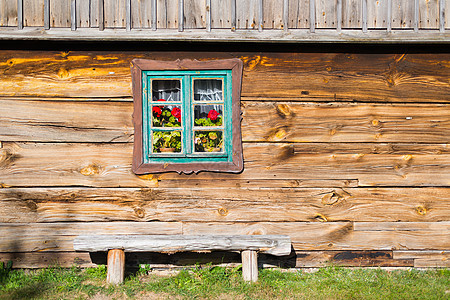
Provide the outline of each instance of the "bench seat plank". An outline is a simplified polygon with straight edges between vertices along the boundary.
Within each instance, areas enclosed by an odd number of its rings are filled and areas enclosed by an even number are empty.
[[[291,241],[289,236],[285,235],[83,235],[74,239],[74,247],[75,251],[83,251],[96,252],[107,251],[113,249],[122,249],[126,252],[155,252],[170,253],[191,251],[195,252],[214,251],[240,251],[251,250],[278,256],[289,255],[291,251]]]

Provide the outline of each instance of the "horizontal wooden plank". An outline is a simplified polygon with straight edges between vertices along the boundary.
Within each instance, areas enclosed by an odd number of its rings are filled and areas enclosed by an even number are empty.
[[[389,142],[448,143],[450,134],[450,105],[394,105],[360,104],[305,104],[282,102],[243,102],[243,117],[242,128],[244,141],[263,141],[316,142]],[[371,145],[367,147],[375,147]]]
[[[438,250],[448,250],[450,246],[450,241],[447,230],[437,228],[432,230],[412,231],[353,231],[353,222],[265,222],[237,223],[223,222],[203,223],[182,222],[182,230],[184,235],[196,235],[211,234],[218,235],[241,234],[247,235],[278,234],[290,235],[295,250]],[[18,224],[4,223],[0,224],[0,252],[46,252],[73,251],[73,241],[76,235],[105,232],[126,234],[130,232],[134,234],[180,234],[179,223],[174,224],[175,228],[170,228],[159,222],[114,222],[106,224],[102,222],[90,223],[36,223]]]
[[[244,101],[241,106],[243,111],[242,133],[244,142],[269,141],[298,142],[363,142],[429,143],[448,143],[450,134],[450,106],[442,104],[411,104],[405,105],[329,103],[258,102]],[[0,141],[73,142],[132,142],[133,130],[131,119],[133,108],[130,102],[112,101],[56,101],[46,100],[40,101],[12,99],[0,99],[0,137]],[[389,153],[398,152],[393,145],[359,145],[373,150],[364,150],[364,153],[383,152]],[[320,152],[325,145],[319,144],[316,151]],[[417,150],[422,153],[425,146],[418,146]]]
[[[442,222],[404,222],[406,223],[400,222],[361,222],[355,223],[354,228],[355,231],[412,231],[435,230],[440,230],[450,232],[450,222],[448,222],[448,217]],[[449,237],[448,237],[450,242],[450,235]]]
[[[266,267],[273,267],[292,268],[336,266],[363,267],[413,267],[415,262],[411,259],[392,259],[392,251],[303,251],[299,250],[289,256],[283,257],[278,257],[261,254],[258,255],[258,260],[261,266]],[[127,253],[126,258],[126,262],[127,268],[135,268],[142,264],[147,264],[152,268],[173,268],[189,266],[195,266],[199,264],[209,264],[227,266],[235,266],[241,264],[241,259],[240,254],[233,252],[222,252],[216,251],[209,253],[201,253],[183,252],[171,254],[155,253]],[[63,267],[70,267],[74,266],[85,267],[94,267],[101,264],[106,264],[106,253],[68,252],[15,252],[13,253],[0,253],[0,261],[4,262],[9,261],[13,261],[13,268],[25,268],[30,269],[56,266]]]
[[[450,258],[450,250],[438,251],[440,250],[436,250],[432,251],[393,251],[393,258],[396,259],[418,259],[416,258],[425,259],[437,259]]]
[[[445,250],[450,248],[450,241],[447,228],[449,224],[443,225],[439,228],[419,231],[357,231],[353,230],[353,223],[349,222],[331,222],[320,223],[316,222],[308,223],[301,222],[293,223],[268,223],[264,222],[258,223],[220,223],[183,223],[183,234],[206,234],[210,233],[221,234],[229,234],[232,232],[236,234],[286,234],[290,236],[295,249],[304,250],[415,250],[424,250],[428,249]],[[439,227],[440,222],[436,222],[436,227]]]
[[[261,32],[253,30],[242,30],[230,31],[230,29],[220,29],[230,27],[229,16],[225,16],[226,20],[213,20],[213,28],[220,28],[209,32],[199,29],[193,29],[185,30],[181,33],[173,29],[159,29],[155,32],[143,29],[128,31],[124,29],[106,29],[102,31],[86,28],[80,28],[73,32],[68,28],[61,28],[43,32],[41,28],[25,28],[21,31],[4,27],[0,31],[0,39],[19,40],[62,40],[85,41],[184,41],[207,42],[255,42],[306,43],[372,43],[376,44],[391,43],[448,43],[448,32],[440,33],[435,30],[420,30],[418,34],[407,30],[393,30],[389,32],[382,30],[369,30],[363,34],[359,28],[353,29],[344,29],[340,33],[333,29],[317,29],[313,34],[307,29],[291,29],[287,32],[280,30],[265,30]],[[42,23],[31,24],[27,21],[26,26],[42,26]]]
[[[360,186],[448,186],[450,182],[450,158],[448,153],[434,154],[365,154],[359,150],[357,144],[351,153],[348,148],[344,154],[334,153],[332,143],[326,153],[307,152],[295,153],[293,144],[258,143],[244,145],[244,171],[240,174],[212,173],[205,172],[195,175],[182,175],[171,173],[138,177],[131,172],[132,144],[117,144],[17,143],[5,142],[0,150],[0,183],[4,186],[74,186],[128,187],[157,186],[159,180],[185,179],[188,185],[189,179],[202,180],[214,180],[216,187],[221,186],[216,180],[229,179],[277,179],[292,180],[315,179],[339,179],[343,180],[354,179],[358,180]],[[437,147],[446,149],[448,145],[437,145]]]
[[[0,189],[0,222],[21,223],[82,221],[86,222],[131,221],[224,221],[228,222],[285,221],[316,221],[320,222],[343,221],[359,221],[355,225],[355,230],[389,231],[396,230],[432,230],[437,221],[448,221],[450,214],[450,188],[270,188],[214,188],[206,186],[202,188],[157,188],[151,189],[117,188],[16,188]]]
[[[187,58],[204,60],[235,57],[243,59],[245,65],[242,90],[242,97],[263,98],[307,99],[311,101],[412,102],[450,102],[449,64],[450,58],[449,54],[355,54],[333,53],[271,53],[253,54],[249,53],[173,52],[157,52],[153,53],[133,52],[48,52],[2,51],[0,55],[0,96],[65,97],[131,97],[131,84],[130,61],[134,58],[147,58],[169,60]]]
[[[291,242],[289,236],[283,235],[216,235],[212,234],[208,235],[138,235],[134,234],[108,235],[99,235],[82,235],[75,238],[73,243],[75,251],[82,251],[97,252],[108,251],[112,249],[121,249],[127,252],[156,252],[171,253],[191,251],[197,252],[212,251],[238,251],[251,250],[278,256],[285,256],[291,254]]]
[[[414,267],[419,268],[449,268],[450,266],[450,259],[447,257],[439,259],[431,259],[423,258],[415,259],[414,262]]]
[[[54,101],[24,101],[0,100],[0,140],[7,141],[46,141],[57,142],[61,141],[70,142],[132,142],[133,138],[132,115],[133,108],[131,103],[123,102],[78,102],[70,101],[66,102]]]

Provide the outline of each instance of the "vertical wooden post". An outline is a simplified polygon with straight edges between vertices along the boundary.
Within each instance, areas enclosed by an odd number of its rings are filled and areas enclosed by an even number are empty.
[[[316,23],[315,16],[316,18],[315,11],[315,0],[309,0],[310,8],[310,32],[313,33],[315,32],[315,21]]]
[[[131,11],[131,0],[127,0],[126,3],[126,31],[131,31],[132,24]]]
[[[340,33],[342,29],[342,0],[337,0],[336,9],[336,29],[338,33]]]
[[[286,32],[288,30],[289,24],[289,0],[284,0],[283,11],[283,28]]]
[[[181,32],[184,30],[184,2],[183,0],[179,0],[178,15],[178,31]]]
[[[258,270],[257,257],[257,253],[256,251],[248,250],[244,250],[246,251],[242,251],[241,255],[242,259],[242,266],[243,280],[246,281],[256,282],[258,279]]]
[[[209,32],[211,31],[211,0],[206,0],[206,31]]]
[[[18,28],[19,30],[23,29],[24,24],[23,19],[24,19],[23,4],[23,0],[17,0],[17,8],[18,24]]]
[[[107,260],[107,284],[119,284],[124,281],[125,261],[125,253],[123,249],[113,249],[108,251]]]
[[[76,0],[71,0],[71,30],[74,31],[77,29],[76,14]]]
[[[98,20],[99,30],[102,31],[104,30],[104,0],[98,0],[99,9],[98,10],[99,15]]]
[[[368,9],[367,4],[367,0],[362,0],[362,29],[363,33],[367,33],[368,28],[367,19],[367,15]]]
[[[235,31],[236,29],[236,0],[231,0],[231,31]]]
[[[263,5],[264,7],[263,0],[259,0],[259,18],[258,31],[261,32],[263,31],[264,25],[264,12]]]
[[[392,28],[392,0],[388,0],[387,3],[387,15],[386,20],[387,32],[391,32]]]
[[[441,33],[445,32],[445,1],[447,0],[440,0],[439,3],[439,28]]]
[[[44,0],[44,28],[45,30],[49,30],[50,28],[50,0]]]
[[[157,0],[152,0],[151,15],[151,26],[152,30],[156,31],[157,29]]]
[[[414,32],[418,32],[419,28],[419,18],[420,20],[419,11],[419,0],[414,0]]]

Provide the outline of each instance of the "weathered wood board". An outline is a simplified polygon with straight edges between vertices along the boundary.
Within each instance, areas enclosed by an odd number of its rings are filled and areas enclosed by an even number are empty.
[[[23,0],[23,13],[24,15],[23,19],[24,21],[23,25],[26,26],[44,26],[44,0]]]
[[[242,92],[243,99],[263,100],[268,99],[281,99],[293,101],[328,101],[375,102],[431,102],[448,103],[450,99],[449,62],[450,58],[449,54],[367,54],[293,53],[266,53],[259,55],[220,53],[165,53],[69,52],[35,52],[1,51],[0,56],[0,97],[10,96],[47,97],[97,97],[104,98],[131,97],[130,61],[134,58],[170,59],[175,58],[210,59],[238,57],[245,62]]]
[[[289,28],[309,28],[309,12],[310,10],[308,1],[298,0],[290,0],[289,3]]]
[[[17,1],[15,0],[0,0],[0,26],[17,26]]]
[[[195,28],[206,28],[206,10],[207,12],[206,4],[206,0],[185,0],[184,3],[184,15],[185,17],[184,28],[188,29]]]
[[[292,145],[271,143],[244,144],[245,170],[240,174],[226,174],[202,172],[197,175],[183,177],[174,173],[167,173],[157,176],[162,180],[186,178],[200,180],[237,179],[243,180],[258,179],[288,179],[292,180],[313,179],[335,179],[348,180],[357,179],[360,186],[448,186],[450,179],[449,167],[450,161],[448,153],[438,154],[364,154],[356,148],[350,153],[334,153],[332,143],[326,153],[295,153]],[[12,143],[6,142],[0,150],[1,156],[1,184],[8,186],[83,186],[116,187],[156,186],[155,177],[150,176],[151,180],[142,179],[131,172],[132,144],[106,144],[30,143]]]
[[[104,0],[104,24],[105,28],[125,28],[126,26],[126,0]]]
[[[316,16],[315,18],[316,22],[316,28],[337,28],[337,21],[336,8],[337,0],[315,0]]]
[[[427,105],[421,104],[399,105],[328,103],[262,102],[244,101],[240,104],[243,112],[242,132],[244,142],[308,142],[320,143],[339,142],[378,143],[374,145],[359,145],[353,149],[364,149],[364,154],[384,152],[397,153],[401,147],[406,155],[412,151],[419,153],[425,150],[436,154],[447,152],[447,147],[441,145],[425,146],[410,145],[408,150],[406,145],[380,144],[384,143],[435,143],[444,144],[449,142],[450,130],[450,106],[446,104]],[[131,121],[132,103],[128,101],[103,102],[99,101],[35,101],[16,99],[0,100],[0,141],[71,142],[133,142],[133,127]],[[311,149],[309,144],[303,149]],[[323,148],[328,145],[318,145]],[[371,146],[373,151],[368,150]]]
[[[71,0],[59,0],[57,1],[50,1],[50,27],[71,27],[70,10]]]
[[[0,223],[66,222],[159,221],[237,222],[286,221],[307,221],[330,222],[334,221],[379,222],[384,226],[370,223],[359,223],[355,230],[364,229],[383,230],[404,229],[388,222],[425,222],[416,224],[415,228],[421,225],[421,229],[434,224],[427,222],[446,221],[450,213],[450,188],[280,188],[195,188],[191,188],[188,193],[185,186],[177,188],[157,188],[147,189],[125,188],[94,189],[76,188],[12,188],[0,189]],[[411,223],[400,224],[411,230]]]
[[[131,4],[132,28],[151,28],[152,24],[152,1],[144,0],[136,0],[138,1],[133,1]]]
[[[353,230],[353,222],[288,222],[230,223],[223,222],[211,223],[190,223],[182,222],[182,229],[184,235],[191,235],[214,234],[218,235],[237,234],[253,235],[264,234],[285,234],[291,237],[294,249],[303,250],[433,250],[445,250],[450,248],[450,239],[448,235],[449,222],[436,222],[432,229],[414,230],[377,231]],[[0,252],[73,251],[73,239],[78,235],[91,233],[95,231],[111,231],[111,226],[115,226],[114,232],[118,229],[126,232],[132,230],[138,234],[147,234],[151,233],[166,234],[173,230],[157,222],[145,223],[131,223],[113,222],[106,227],[104,222],[98,223],[37,223],[32,226],[28,224],[0,224]],[[140,229],[135,229],[137,224],[141,225]],[[152,228],[147,225],[149,224],[153,224]]]
[[[211,0],[211,27],[214,28],[231,28],[232,15],[231,10],[231,1],[234,1],[232,0]]]

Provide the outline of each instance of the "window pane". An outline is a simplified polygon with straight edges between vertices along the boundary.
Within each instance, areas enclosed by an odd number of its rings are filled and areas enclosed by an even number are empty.
[[[194,148],[195,152],[223,152],[223,131],[195,131],[194,136]]]
[[[223,105],[194,105],[194,126],[222,126],[223,122]]]
[[[178,80],[152,80],[152,101],[181,101],[181,81],[177,79]]]
[[[172,105],[152,105],[152,123],[153,127],[181,127],[181,123],[182,119],[181,115],[181,107]]]
[[[194,81],[194,101],[223,101],[222,80],[218,79],[198,79]]]
[[[181,152],[182,146],[182,136],[181,131],[154,131],[152,139],[152,153],[168,153],[172,152],[177,153]]]

